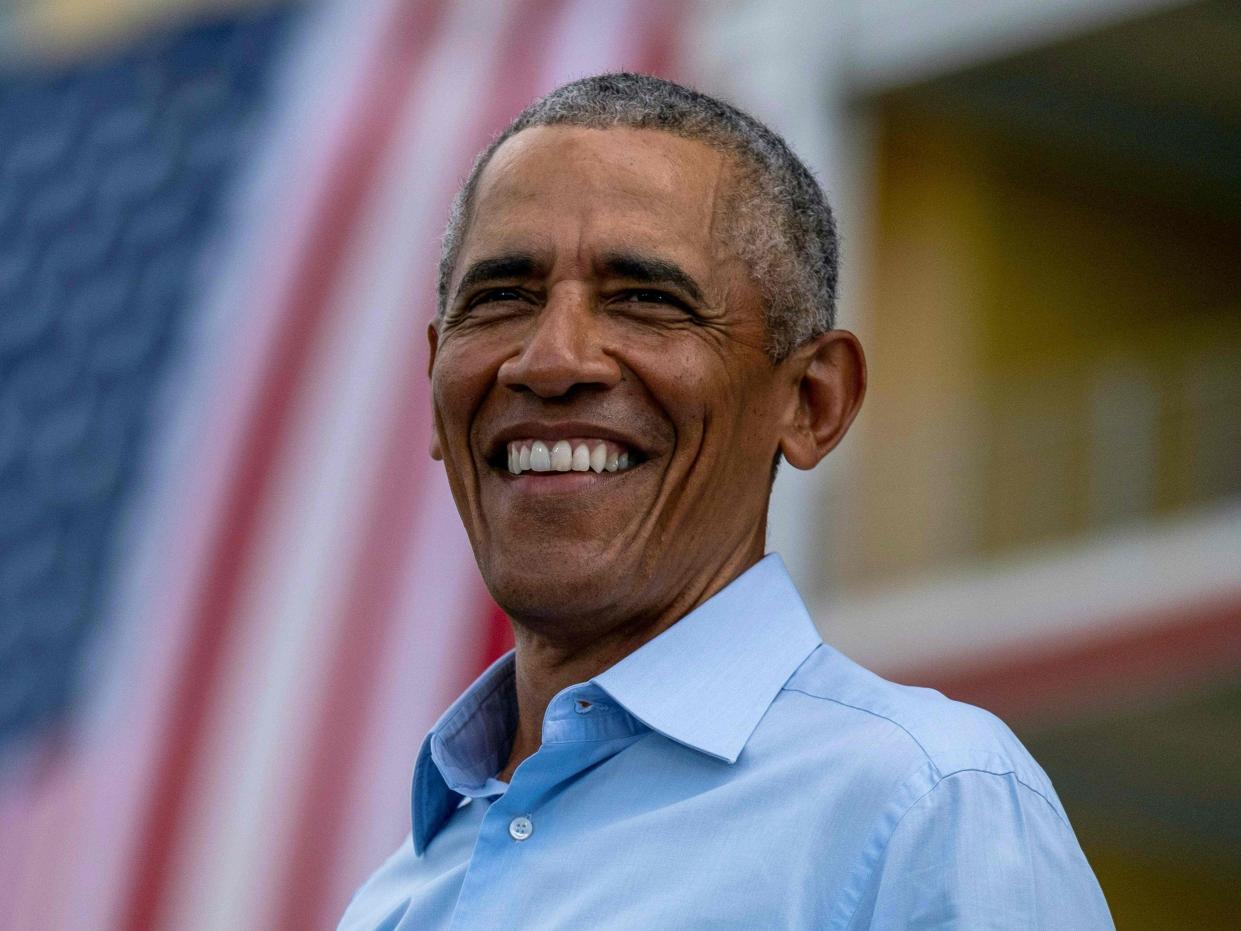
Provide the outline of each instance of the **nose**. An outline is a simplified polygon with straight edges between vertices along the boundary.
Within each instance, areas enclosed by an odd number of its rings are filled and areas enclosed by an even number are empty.
[[[497,373],[498,383],[516,390],[528,390],[540,397],[551,398],[567,395],[577,386],[587,385],[611,387],[620,381],[621,373],[617,362],[603,348],[601,325],[588,294],[577,290],[553,289],[546,304],[531,320],[518,353],[505,361]]]

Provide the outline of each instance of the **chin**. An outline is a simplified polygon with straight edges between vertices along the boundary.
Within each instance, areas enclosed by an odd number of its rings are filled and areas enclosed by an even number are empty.
[[[483,569],[484,578],[494,600],[514,620],[531,629],[564,632],[567,624],[583,630],[617,616],[625,601],[633,597],[630,573],[610,567],[602,571],[597,563],[591,567],[567,565],[565,560],[550,556],[517,564],[509,563],[502,568]]]

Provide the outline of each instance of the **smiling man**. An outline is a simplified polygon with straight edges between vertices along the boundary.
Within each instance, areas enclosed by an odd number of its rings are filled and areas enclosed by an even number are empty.
[[[777,555],[765,555],[765,513],[776,463],[811,469],[841,440],[862,401],[866,371],[857,338],[833,327],[837,240],[819,184],[777,136],[744,113],[678,85],[638,75],[606,75],[568,84],[527,109],[480,158],[458,198],[445,236],[437,318],[430,329],[435,442],[485,581],[513,623],[516,645],[457,700],[426,737],[414,773],[412,836],[353,898],[342,929],[641,928],[1108,928],[1107,907],[1045,774],[997,719],[935,693],[886,683],[822,643]]]

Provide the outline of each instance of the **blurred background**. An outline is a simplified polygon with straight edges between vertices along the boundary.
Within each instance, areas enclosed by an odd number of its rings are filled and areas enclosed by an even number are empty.
[[[438,467],[429,460],[425,343],[442,220],[474,153],[533,97],[572,77],[619,68],[663,74],[733,100],[780,130],[821,176],[840,216],[845,259],[841,322],[861,335],[870,360],[871,392],[849,439],[813,474],[782,470],[773,504],[770,547],[783,553],[829,643],[888,676],[983,705],[1010,722],[1053,778],[1121,929],[1236,928],[1241,908],[1241,6],[1231,0],[716,0],[334,0],[9,0],[0,9],[0,928],[331,929],[355,887],[408,833],[408,777],[425,728],[507,642],[506,623],[483,590]]]

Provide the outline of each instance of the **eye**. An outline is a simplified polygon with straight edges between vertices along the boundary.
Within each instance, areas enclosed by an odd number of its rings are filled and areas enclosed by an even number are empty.
[[[479,325],[490,325],[518,318],[526,314],[534,303],[534,298],[518,286],[484,288],[476,293],[462,296],[457,303],[448,309],[444,316],[443,325],[449,329],[470,328]]]
[[[664,291],[648,289],[634,289],[621,292],[612,299],[616,302],[626,305],[655,305],[684,310],[688,310],[686,303],[678,297],[670,293]]]
[[[494,303],[499,303],[528,300],[527,296],[517,288],[508,287],[506,288],[493,288],[485,290],[471,298],[467,303],[467,307],[473,308],[483,304]]]

